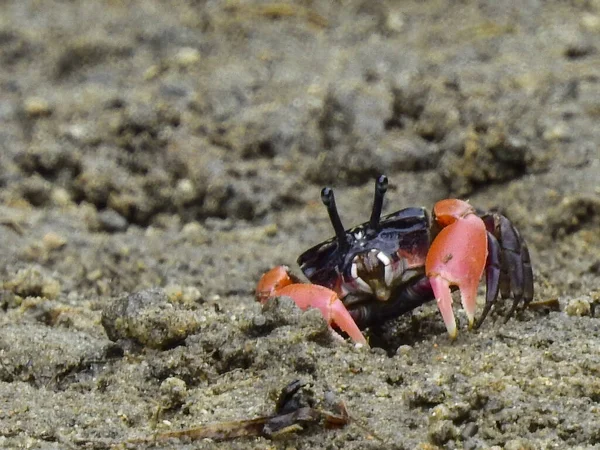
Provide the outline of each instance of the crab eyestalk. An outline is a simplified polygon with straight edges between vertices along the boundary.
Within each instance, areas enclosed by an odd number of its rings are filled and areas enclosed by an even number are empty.
[[[388,179],[385,175],[381,175],[376,179],[375,188],[374,199],[372,211],[369,223],[369,227],[372,231],[376,232],[379,227],[379,223],[383,206],[384,197],[388,187]]]
[[[321,190],[321,198],[324,205],[326,206],[330,220],[336,234],[340,250],[345,251],[348,247],[348,239],[337,209],[335,201],[335,197],[332,188],[326,187]]]

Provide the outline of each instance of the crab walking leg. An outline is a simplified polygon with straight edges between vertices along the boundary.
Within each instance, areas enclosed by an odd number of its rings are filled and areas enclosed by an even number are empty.
[[[461,301],[468,318],[470,328],[474,323],[477,291],[478,285],[484,270],[487,256],[487,232],[483,221],[473,213],[469,204],[458,200],[447,200],[439,203],[450,202],[456,202],[449,204],[443,204],[442,208],[436,209],[436,216],[443,228],[432,243],[426,259],[426,274],[430,281],[437,303],[450,337],[455,338],[457,333],[455,320],[452,308],[452,301],[450,286],[458,286],[461,294]]]
[[[328,324],[334,324],[347,334],[357,343],[367,345],[367,341],[342,302],[334,291],[319,285],[301,284],[291,284],[275,291],[275,295],[280,296],[286,296],[292,298],[300,309],[305,310],[312,307],[319,309]]]

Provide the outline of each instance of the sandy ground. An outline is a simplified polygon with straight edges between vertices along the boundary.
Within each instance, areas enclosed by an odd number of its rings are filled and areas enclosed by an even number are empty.
[[[0,282],[0,445],[6,448],[207,448],[364,449],[503,448],[507,449],[600,448],[600,323],[593,313],[600,298],[600,2],[305,1],[293,3],[247,1],[66,1],[6,0],[0,3]],[[263,312],[252,296],[259,275],[277,263],[293,266],[301,251],[333,235],[318,193],[324,184],[334,186],[344,223],[349,226],[368,219],[374,175],[385,172],[392,181],[385,212],[408,206],[428,206],[451,195],[466,198],[481,209],[499,209],[513,221],[529,244],[535,273],[535,302],[558,302],[560,309],[526,310],[507,323],[492,316],[479,331],[467,332],[462,314],[459,338],[450,343],[434,304],[365,332],[374,346],[369,350],[334,340],[316,311],[302,314],[284,299]],[[210,423],[272,415],[279,391],[296,378],[307,384],[303,391],[316,409],[342,400],[353,420],[344,429],[328,430],[317,424],[273,438],[243,437],[228,441],[175,439],[144,443],[125,442]]]

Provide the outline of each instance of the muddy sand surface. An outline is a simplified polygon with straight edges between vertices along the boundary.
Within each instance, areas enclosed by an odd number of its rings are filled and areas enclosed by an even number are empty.
[[[4,448],[60,449],[83,448],[479,449],[600,448],[600,320],[594,310],[600,300],[600,2],[303,1],[299,2],[219,1],[64,1],[6,0],[0,3],[0,309],[0,445]],[[301,313],[286,299],[270,303],[265,311],[252,298],[258,276],[277,263],[295,267],[297,254],[334,234],[318,193],[324,184],[335,187],[342,219],[348,227],[369,219],[374,177],[382,172],[391,178],[385,213],[409,206],[432,206],[439,198],[460,197],[485,210],[498,209],[511,219],[530,247],[538,308],[523,311],[506,324],[497,312],[477,331],[468,331],[461,311],[459,337],[451,343],[434,303],[366,331],[371,349],[334,339],[316,311]],[[203,425],[273,415],[279,392],[294,379],[304,383],[297,404],[332,412],[343,402],[352,420],[342,429],[327,429],[320,422],[269,437],[238,437],[220,443],[216,427],[209,437],[167,439],[165,433]]]

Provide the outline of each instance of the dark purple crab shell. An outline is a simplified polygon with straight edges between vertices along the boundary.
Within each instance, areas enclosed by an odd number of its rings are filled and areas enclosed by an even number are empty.
[[[430,217],[424,208],[411,207],[403,209],[385,216],[378,221],[377,228],[373,228],[371,222],[367,222],[345,231],[345,243],[337,236],[312,247],[299,256],[297,262],[305,276],[313,283],[332,289],[342,298],[349,294],[364,294],[356,286],[352,272],[352,267],[356,257],[374,250],[382,253],[389,258],[391,265],[395,267],[392,284],[397,284],[397,279],[402,277],[407,267],[418,268],[423,267],[422,270],[416,270],[422,275],[425,259],[430,245]]]

